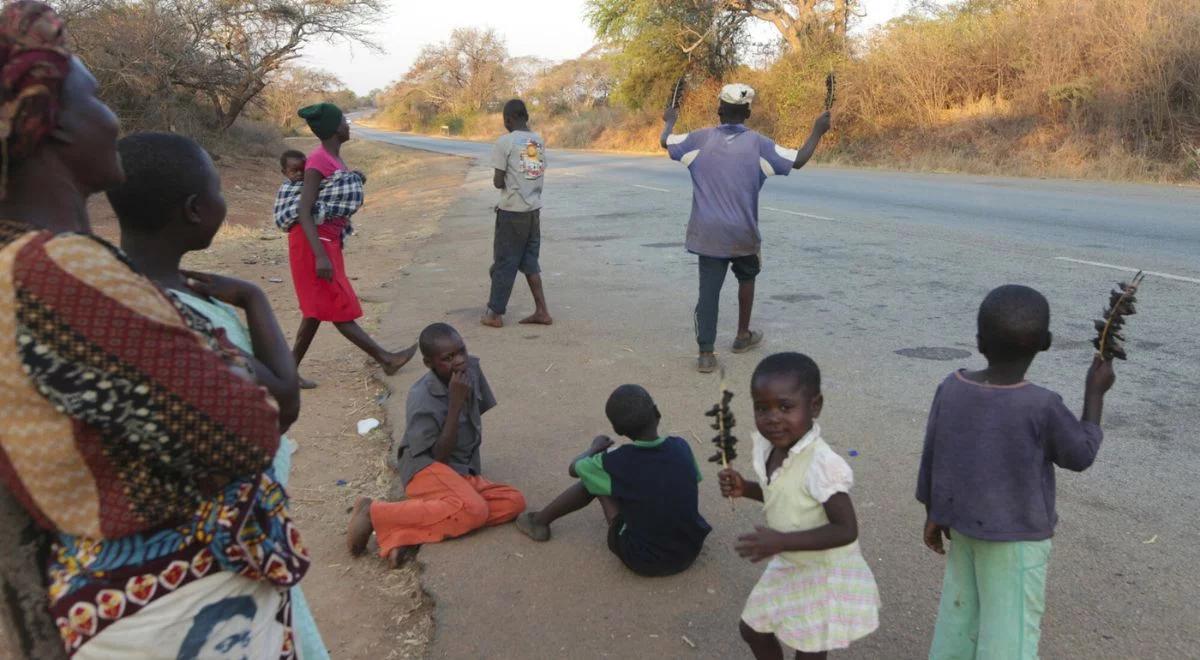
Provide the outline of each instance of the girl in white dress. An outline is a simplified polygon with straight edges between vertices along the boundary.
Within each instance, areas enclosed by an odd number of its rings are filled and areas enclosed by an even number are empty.
[[[879,600],[874,577],[857,546],[857,523],[849,492],[853,479],[851,467],[826,444],[816,421],[823,404],[818,366],[808,357],[798,353],[780,353],[764,359],[754,371],[751,386],[757,432],[753,434],[753,463],[760,482],[748,481],[732,468],[720,472],[721,493],[728,497],[745,497],[763,502],[768,526],[757,526],[754,533],[739,537],[738,554],[753,561],[771,560],[746,602],[740,625],[741,634],[758,660],[783,658],[782,643],[796,650],[796,658],[825,658],[827,650],[843,648],[877,629]]]

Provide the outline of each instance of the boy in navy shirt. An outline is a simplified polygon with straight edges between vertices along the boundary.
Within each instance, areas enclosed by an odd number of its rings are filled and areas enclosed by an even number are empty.
[[[700,292],[694,318],[699,354],[697,366],[700,373],[710,373],[718,367],[714,351],[720,292],[730,267],[739,283],[739,315],[737,335],[731,349],[735,354],[749,351],[761,343],[763,334],[749,329],[755,280],[761,268],[760,251],[761,237],[758,227],[758,193],[768,176],[785,175],[806,165],[830,125],[830,115],[828,111],[818,117],[806,142],[799,150],[787,149],[745,126],[755,91],[742,83],[724,86],[719,98],[718,114],[721,125],[677,135],[672,134],[678,113],[673,107],[664,114],[665,125],[659,142],[673,159],[689,168],[693,184],[693,205],[687,229],[686,250],[699,256]]]
[[[519,529],[536,541],[549,541],[551,523],[558,518],[583,508],[594,499],[599,500],[609,525],[608,547],[629,569],[642,576],[667,576],[686,570],[698,555],[711,528],[698,512],[698,483],[701,477],[695,458],[685,439],[659,436],[658,427],[661,416],[652,398],[644,388],[636,385],[621,385],[610,395],[606,407],[606,414],[616,433],[629,438],[632,442],[610,450],[614,442],[605,435],[593,439],[591,447],[572,462],[568,473],[581,481],[565,491],[543,510],[521,514],[516,522]]]

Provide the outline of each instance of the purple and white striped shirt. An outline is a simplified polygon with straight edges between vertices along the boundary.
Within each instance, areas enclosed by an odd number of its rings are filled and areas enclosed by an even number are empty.
[[[693,183],[693,199],[691,215],[687,230],[686,250],[703,256],[729,258],[758,254],[762,242],[758,226],[758,197],[763,184],[770,175],[787,176],[792,170],[798,152],[777,146],[772,140],[740,124],[724,124],[666,138],[670,158],[688,166]]]

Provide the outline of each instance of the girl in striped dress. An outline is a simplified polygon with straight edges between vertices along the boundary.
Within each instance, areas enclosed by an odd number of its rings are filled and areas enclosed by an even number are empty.
[[[819,368],[810,358],[798,353],[780,353],[764,359],[755,370],[751,386],[757,431],[753,436],[753,463],[760,482],[749,481],[728,467],[720,473],[720,487],[725,497],[745,497],[763,502],[768,525],[738,538],[737,553],[754,562],[771,559],[747,601],[740,624],[741,633],[757,659],[782,658],[782,643],[796,650],[796,658],[824,659],[828,650],[844,648],[878,628],[879,598],[873,574],[863,558],[857,542],[857,521],[848,492],[854,479],[849,465],[826,444],[815,421],[823,406]]]

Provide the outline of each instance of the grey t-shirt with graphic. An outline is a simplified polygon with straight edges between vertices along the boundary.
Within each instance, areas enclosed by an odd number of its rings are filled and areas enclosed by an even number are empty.
[[[534,132],[517,130],[503,135],[496,141],[492,156],[493,169],[505,171],[505,185],[498,208],[502,210],[516,212],[529,212],[542,207],[541,197],[546,163],[544,141],[540,135]]]

